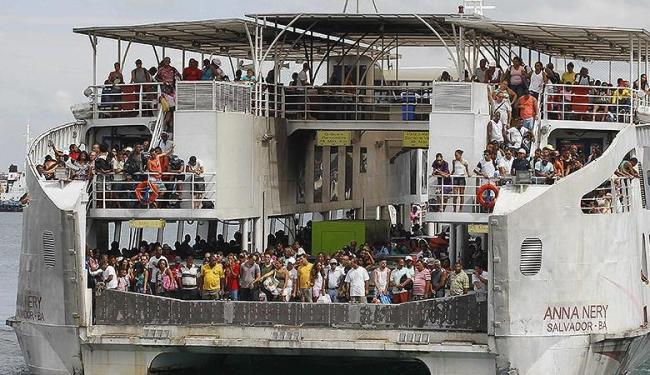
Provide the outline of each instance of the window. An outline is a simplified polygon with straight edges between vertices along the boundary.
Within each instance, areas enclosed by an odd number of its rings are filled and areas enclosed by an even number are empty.
[[[330,147],[330,201],[338,201],[338,147]]]
[[[323,167],[322,163],[323,157],[322,147],[316,145],[314,152],[314,170],[313,183],[314,191],[313,202],[318,203],[322,202],[323,174]]]
[[[365,173],[367,172],[368,162],[368,153],[367,148],[361,146],[360,151],[360,173]]]
[[[54,267],[56,258],[55,253],[55,240],[53,232],[49,231],[44,231],[42,240],[43,242],[43,260],[45,265],[49,267]]]
[[[520,272],[525,276],[534,276],[541,270],[542,262],[542,241],[538,238],[525,238],[521,245]]]
[[[345,148],[346,155],[345,153],[345,200],[351,200],[353,191],[353,149],[352,145]]]

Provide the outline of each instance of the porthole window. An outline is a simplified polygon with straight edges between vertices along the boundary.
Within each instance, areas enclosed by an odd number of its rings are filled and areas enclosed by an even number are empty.
[[[538,238],[525,238],[521,245],[520,272],[525,276],[534,276],[541,270],[542,262],[542,241]]]

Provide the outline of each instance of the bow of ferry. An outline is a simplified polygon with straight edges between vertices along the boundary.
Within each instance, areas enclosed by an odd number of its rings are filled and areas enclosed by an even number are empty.
[[[120,138],[159,140],[164,117],[146,103],[151,92],[159,90],[158,84],[141,85],[129,109],[107,109],[100,100],[103,86],[93,82],[89,117],[48,130],[32,143],[27,159],[26,183],[32,200],[25,210],[16,316],[8,322],[15,329],[27,365],[33,374],[149,374],[220,365],[225,369],[283,366],[309,358],[310,363],[336,363],[339,372],[375,364],[399,374],[622,374],[646,359],[650,343],[647,328],[648,286],[641,281],[641,273],[647,276],[650,229],[646,180],[611,177],[627,154],[637,157],[641,174],[648,176],[650,163],[650,126],[635,123],[633,114],[647,107],[645,96],[636,92],[627,113],[612,122],[584,121],[543,109],[542,120],[536,124],[537,146],[579,138],[598,140],[606,150],[599,159],[551,185],[516,180],[501,187],[493,211],[477,204],[475,192],[485,181],[469,177],[466,200],[460,212],[426,212],[425,220],[431,229],[450,228],[449,255],[452,261],[468,259],[467,236],[479,236],[488,255],[488,301],[478,301],[474,294],[393,305],[371,305],[187,301],[107,290],[94,295],[87,287],[85,249],[108,248],[131,219],[158,219],[177,224],[182,237],[184,222],[200,222],[200,235],[217,234],[220,222],[239,222],[248,251],[262,251],[274,220],[292,221],[314,213],[332,220],[351,210],[358,219],[390,219],[390,205],[397,208],[397,221],[406,224],[410,205],[432,201],[445,189],[427,177],[436,152],[451,155],[455,149],[464,149],[467,160],[477,161],[485,147],[485,128],[490,112],[485,83],[436,82],[419,85],[400,85],[399,73],[392,79],[377,66],[382,60],[399,71],[399,48],[434,47],[443,53],[455,50],[472,57],[455,62],[460,74],[482,48],[500,56],[507,43],[514,43],[544,58],[561,57],[562,38],[573,38],[576,58],[629,62],[632,81],[635,59],[647,61],[648,32],[641,30],[531,24],[506,24],[480,17],[449,15],[257,15],[238,20],[217,20],[148,25],[75,29],[88,36],[96,54],[98,38],[153,45],[196,54],[212,54],[216,45],[236,58],[249,59],[258,72],[272,68],[280,78],[284,62],[307,59],[314,70],[320,63],[329,78],[339,72],[340,84],[299,89],[273,84],[238,85],[211,81],[178,81],[174,131],[175,153],[185,160],[193,154],[202,160],[206,169],[204,201],[213,203],[197,210],[187,203],[177,208],[113,208],[102,175],[90,181],[47,181],[39,177],[36,167],[50,151],[48,145],[89,144]],[[584,197],[609,180],[618,209],[599,214],[584,213]],[[561,85],[547,85],[542,102],[553,102]],[[131,241],[141,239],[143,230],[131,229]],[[341,76],[355,71],[353,84],[349,86]],[[118,47],[121,60],[129,52]]]

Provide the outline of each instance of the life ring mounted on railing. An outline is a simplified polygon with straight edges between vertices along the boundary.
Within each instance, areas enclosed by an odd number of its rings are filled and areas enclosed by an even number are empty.
[[[145,205],[149,205],[154,204],[159,194],[159,190],[157,186],[149,181],[143,181],[138,184],[135,189],[135,193],[136,197],[141,204]]]
[[[477,196],[477,202],[485,209],[490,210],[494,208],[499,192],[499,188],[491,183],[488,183],[483,185],[478,189],[476,194]],[[486,199],[485,192],[490,191],[493,193],[494,197],[490,199]]]

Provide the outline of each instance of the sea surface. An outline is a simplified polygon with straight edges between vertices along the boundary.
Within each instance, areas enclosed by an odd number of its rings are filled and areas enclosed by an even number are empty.
[[[14,315],[15,311],[18,267],[20,248],[22,224],[22,213],[0,213],[0,322],[4,322],[5,319]],[[0,324],[0,375],[28,375],[27,369],[21,354],[15,335],[10,327]],[[632,375],[645,375],[650,374],[650,361],[641,369],[634,371]]]

